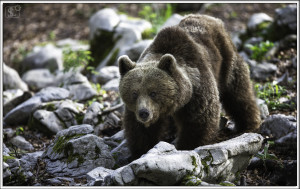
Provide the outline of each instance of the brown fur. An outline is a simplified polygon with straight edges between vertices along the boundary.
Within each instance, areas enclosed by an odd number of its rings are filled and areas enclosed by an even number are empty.
[[[143,53],[137,63],[132,62],[126,55],[119,58],[119,66],[121,75],[120,92],[122,98],[126,105],[124,121],[125,134],[134,159],[147,152],[160,140],[162,131],[169,123],[168,119],[173,118],[178,129],[176,147],[180,150],[190,150],[202,145],[214,143],[218,137],[220,114],[220,101],[228,114],[232,117],[236,124],[236,128],[238,132],[252,131],[258,128],[260,123],[260,115],[256,104],[247,66],[237,52],[221,21],[212,17],[201,15],[189,15],[181,21],[178,26],[168,27],[159,32],[153,42]],[[144,110],[150,115],[144,121],[141,117]]]

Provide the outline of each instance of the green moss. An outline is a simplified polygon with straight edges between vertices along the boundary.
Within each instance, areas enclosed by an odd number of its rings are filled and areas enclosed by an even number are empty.
[[[117,49],[115,49],[110,58],[106,65],[109,66],[115,65],[114,64],[117,59],[117,56],[119,52],[119,51],[118,47]]]
[[[237,186],[235,184],[227,182],[222,182],[220,183],[219,184],[219,185],[224,186]]]
[[[236,184],[240,181],[241,175],[240,177],[240,173],[238,170],[235,174],[235,178],[234,183]]]
[[[209,154],[209,155],[202,159],[201,160],[202,165],[204,166],[204,170],[207,175],[209,172],[209,164],[206,162],[212,162],[213,160],[213,158],[210,152],[208,150]]]
[[[84,114],[82,113],[78,113],[80,114],[75,114],[75,118],[77,122],[77,124],[82,124],[84,118]]]
[[[261,31],[267,29],[271,24],[271,22],[264,22],[260,23],[257,27],[257,30]]]
[[[194,167],[193,172],[196,172],[196,170],[198,166],[196,159],[196,157],[192,156],[191,155],[192,160],[192,164]]]
[[[72,162],[77,159],[78,164],[76,165],[79,166],[82,164],[83,164],[84,160],[83,156],[85,155],[81,155],[77,153],[73,154],[72,153],[72,151],[70,151],[71,153],[69,154],[68,155],[67,161],[66,161],[68,164]]]
[[[95,152],[96,154],[100,154],[101,152],[100,148],[97,146],[95,146]]]
[[[57,142],[56,140],[54,147],[53,145],[53,149],[52,153],[61,153],[65,151],[66,152],[67,152],[66,148],[67,146],[67,142],[72,139],[75,138],[77,138],[86,134],[75,134],[77,135],[66,136],[62,136],[58,137]]]
[[[105,58],[111,51],[114,47],[116,43],[120,38],[121,37],[117,37],[115,40],[114,37],[115,31],[110,31],[102,30],[98,29],[98,34],[94,35],[93,41],[92,39],[90,42],[90,46],[91,54],[94,60],[95,61],[90,61],[89,66],[97,67],[100,62],[105,59]]]
[[[199,186],[201,184],[202,180],[199,178],[193,175],[189,175],[185,176],[182,180],[181,185],[188,186]]]
[[[66,162],[67,164],[72,162],[77,159],[77,163],[78,162],[77,166],[80,166],[84,161],[84,154],[73,153],[74,151],[73,146],[67,142],[71,140],[71,139],[78,138],[81,136],[86,135],[84,134],[75,134],[77,135],[67,136],[60,136],[55,143],[54,147],[53,145],[53,149],[52,153],[64,153],[64,154],[67,158]]]
[[[54,104],[50,102],[51,103],[47,103],[44,107],[45,110],[50,111],[55,111],[56,109],[55,104]]]
[[[12,159],[17,159],[15,157],[11,156],[7,156],[3,155],[3,162],[7,162],[7,160]]]
[[[142,32],[142,39],[153,39],[153,37],[154,37],[156,33],[155,34],[155,29],[153,28],[149,28],[151,29],[147,29]]]

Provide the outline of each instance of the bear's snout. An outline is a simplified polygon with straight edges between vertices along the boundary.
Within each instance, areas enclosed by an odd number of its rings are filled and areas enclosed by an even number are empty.
[[[145,121],[145,119],[146,121],[149,116],[150,115],[148,110],[144,108],[144,109],[139,110],[139,117],[143,120]]]

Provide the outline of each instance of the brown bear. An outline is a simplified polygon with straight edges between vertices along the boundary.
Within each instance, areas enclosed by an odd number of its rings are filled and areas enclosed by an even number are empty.
[[[172,119],[177,127],[177,138],[176,147],[180,150],[190,150],[202,145],[214,143],[218,137],[221,103],[226,112],[231,116],[235,123],[237,132],[248,132],[257,129],[260,124],[260,113],[256,103],[247,65],[239,55],[231,40],[221,20],[206,15],[188,15],[177,25],[163,29],[158,33],[153,42],[142,54],[136,64],[125,55],[120,57],[118,61],[121,78],[119,88],[120,94],[125,104],[125,113],[123,122],[127,141],[134,160],[139,157],[150,149],[161,140],[161,135]]]

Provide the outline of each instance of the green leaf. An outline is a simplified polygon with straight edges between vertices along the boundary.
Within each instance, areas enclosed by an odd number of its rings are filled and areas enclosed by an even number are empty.
[[[274,154],[267,154],[266,157],[266,159],[271,160],[278,160],[278,157]]]

